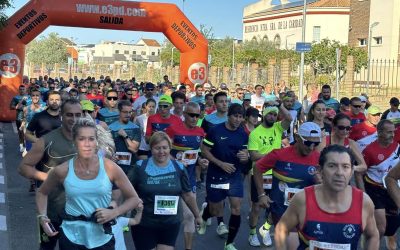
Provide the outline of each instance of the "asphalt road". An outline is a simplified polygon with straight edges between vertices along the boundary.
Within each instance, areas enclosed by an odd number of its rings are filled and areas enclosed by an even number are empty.
[[[18,147],[17,134],[11,123],[0,123],[0,250],[17,250],[38,249],[38,226],[36,222],[36,211],[34,194],[28,192],[29,186],[29,181],[22,177],[17,172],[17,167],[22,158]],[[213,224],[207,228],[207,233],[204,235],[195,235],[194,250],[223,250],[225,240],[219,237],[216,233],[216,220],[213,218]],[[242,250],[249,250],[258,249],[262,250],[271,249],[275,247],[250,247],[247,240],[249,230],[247,218],[249,207],[248,202],[248,197],[244,197],[242,209],[241,219],[241,227],[235,242],[237,249]],[[130,233],[125,233],[125,238],[127,249],[135,249],[131,237]],[[177,241],[176,249],[180,250],[184,249],[182,228]],[[204,188],[198,191],[198,202],[200,206],[204,198]],[[224,219],[226,225],[229,219],[227,210]],[[263,219],[260,215],[260,224]],[[385,249],[384,246],[379,249]],[[400,246],[399,240],[398,245]]]

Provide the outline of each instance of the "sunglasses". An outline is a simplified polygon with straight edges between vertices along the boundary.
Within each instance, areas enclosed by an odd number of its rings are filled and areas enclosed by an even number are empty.
[[[170,105],[159,105],[157,106],[161,109],[165,109],[170,107]]]
[[[132,93],[126,93],[126,95],[132,95]]]
[[[351,105],[355,108],[361,108],[363,106],[359,105]]]
[[[79,92],[82,94],[87,94],[87,92]]]
[[[350,131],[352,127],[350,126],[345,126],[339,125],[336,127],[340,130],[345,130]]]
[[[199,118],[200,114],[196,113],[185,113],[192,118]]]
[[[132,89],[131,91],[135,92],[139,91],[137,89]]]
[[[118,97],[107,97],[107,100],[114,100],[114,101],[118,100]]]
[[[91,114],[95,111],[84,110],[81,112]]]
[[[149,89],[146,90],[148,91],[153,91],[155,89],[153,88]]]
[[[308,147],[310,147],[314,145],[316,148],[320,143],[321,142],[316,142],[307,140],[305,139],[300,135],[299,136],[302,140],[303,144]]]

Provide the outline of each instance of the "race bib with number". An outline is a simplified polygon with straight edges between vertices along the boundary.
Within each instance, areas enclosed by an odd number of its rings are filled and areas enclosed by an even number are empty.
[[[230,185],[229,183],[225,183],[223,184],[211,184],[210,186],[211,188],[218,189],[229,190],[230,186]]]
[[[179,196],[163,196],[157,195],[155,196],[154,209],[154,214],[159,215],[176,215],[177,213],[178,208]]]
[[[309,243],[309,250],[351,250],[351,245],[349,244],[344,244],[330,243],[320,242],[312,240],[310,240]]]
[[[285,188],[285,194],[284,201],[284,205],[289,206],[291,200],[295,194],[302,190],[303,189],[293,188]]]
[[[117,164],[126,165],[130,165],[131,163],[132,154],[128,152],[116,152],[115,155],[117,159],[118,159]]]
[[[182,156],[182,163],[188,165],[192,165],[196,163],[198,158],[198,150],[188,150],[184,152]]]
[[[263,175],[263,189],[272,189],[272,175]]]

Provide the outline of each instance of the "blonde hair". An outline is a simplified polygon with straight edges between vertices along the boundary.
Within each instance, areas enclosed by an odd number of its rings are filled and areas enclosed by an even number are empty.
[[[160,131],[156,131],[151,137],[149,143],[150,148],[164,140],[167,141],[168,144],[170,149],[172,148],[172,144],[171,140],[168,135],[164,132]]]

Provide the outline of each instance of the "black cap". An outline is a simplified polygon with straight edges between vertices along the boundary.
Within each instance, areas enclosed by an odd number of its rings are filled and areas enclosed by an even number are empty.
[[[223,83],[220,84],[220,89],[224,90],[227,89],[227,84]]]
[[[154,89],[155,87],[155,85],[153,83],[149,82],[148,81],[145,85],[145,89],[147,90],[148,89]]]
[[[344,97],[340,99],[340,104],[347,106],[351,105],[349,104],[351,103],[349,98],[348,97]]]
[[[256,108],[252,107],[249,107],[246,111],[246,117],[252,116],[255,117],[261,117],[260,113],[259,112]]]
[[[390,104],[396,106],[398,106],[400,102],[398,98],[394,97],[393,96],[390,100]]]

